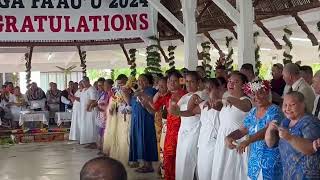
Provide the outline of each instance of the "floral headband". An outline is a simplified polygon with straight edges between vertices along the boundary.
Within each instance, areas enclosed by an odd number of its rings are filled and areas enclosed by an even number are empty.
[[[263,89],[268,92],[269,91],[271,90],[271,85],[269,81],[265,80],[257,80],[257,81],[246,83],[243,88],[245,94],[249,96],[254,95],[254,93],[261,89]]]

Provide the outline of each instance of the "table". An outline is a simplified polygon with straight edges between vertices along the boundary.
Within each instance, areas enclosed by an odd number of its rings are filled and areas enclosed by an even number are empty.
[[[71,122],[72,118],[72,112],[56,112],[55,115],[55,121],[59,127],[62,123],[68,122]]]
[[[47,125],[49,124],[47,119],[48,115],[48,112],[46,111],[37,111],[39,112],[35,111],[37,112],[32,112],[24,114],[21,113],[20,115],[19,122],[19,126],[23,126],[24,124],[24,122],[40,122],[42,123],[41,126],[44,124]]]

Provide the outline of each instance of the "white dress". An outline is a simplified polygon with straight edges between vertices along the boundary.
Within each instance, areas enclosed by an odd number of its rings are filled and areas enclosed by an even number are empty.
[[[15,105],[11,105],[13,106],[10,106],[10,110],[12,117],[14,121],[19,121],[20,117],[21,110],[22,111],[26,109],[26,106],[21,107],[21,106],[19,107]],[[9,97],[9,103],[22,103],[17,101],[22,101],[18,99],[16,95],[10,94]],[[22,97],[24,102],[28,102],[27,98],[26,96],[22,94]]]
[[[90,100],[97,100],[97,92],[92,86],[87,89],[84,89],[80,97],[80,111],[81,116],[80,123],[80,144],[85,144],[92,143],[96,142],[97,138],[97,133],[96,120],[97,113],[95,109],[94,109],[90,112],[87,111],[87,107]]]
[[[178,134],[178,140],[176,154],[176,180],[193,180],[195,175],[196,168],[197,162],[197,150],[198,138],[200,130],[200,115],[188,117],[181,117],[181,123],[180,128]],[[187,110],[188,103],[190,99],[194,93],[188,93],[181,98],[178,103],[181,111]]]
[[[214,153],[213,163],[212,168],[212,176],[211,180],[248,180],[247,171],[247,153],[243,153],[241,156],[235,149],[231,150],[225,144],[225,137],[242,126],[245,117],[247,113],[240,110],[234,106],[227,105],[229,106],[224,106],[220,112],[219,116],[220,120],[220,126],[218,132]],[[237,141],[239,143],[244,140],[244,138]],[[246,99],[246,97],[243,97],[239,99]]]
[[[198,144],[198,157],[197,168],[198,176],[199,180],[210,180],[211,178],[212,166],[213,162],[215,145],[219,127],[220,124],[219,115],[220,112],[212,108],[208,110],[208,107],[203,107],[206,102],[202,102],[200,105],[201,111],[200,124],[201,124],[199,137]]]
[[[75,100],[73,104],[72,111],[72,116],[71,125],[70,129],[69,140],[78,141],[80,141],[80,121],[81,117],[80,102]],[[76,97],[80,98],[82,92],[79,89],[75,94]]]

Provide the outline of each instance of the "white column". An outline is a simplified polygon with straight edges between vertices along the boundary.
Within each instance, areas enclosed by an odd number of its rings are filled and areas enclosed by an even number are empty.
[[[197,0],[181,0],[183,12],[184,25],[185,25],[186,32],[184,38],[184,47],[185,53],[184,51],[185,56],[184,63],[185,67],[189,69],[190,70],[195,70],[197,65],[198,65],[197,42],[196,33],[197,35],[197,24],[195,16],[195,12],[197,4]]]
[[[250,63],[254,65],[255,65],[254,53],[254,49],[253,30],[254,10],[253,5],[251,0],[237,0],[237,5],[239,6],[240,16],[240,26],[238,26],[238,62],[239,68],[245,63]]]
[[[6,77],[5,74],[7,73],[2,73],[3,83],[3,85],[6,81]]]

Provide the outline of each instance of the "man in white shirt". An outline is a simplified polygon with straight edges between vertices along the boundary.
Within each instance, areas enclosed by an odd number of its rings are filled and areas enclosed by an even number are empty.
[[[305,102],[307,111],[305,112],[310,113],[312,113],[313,107],[314,105],[315,95],[310,85],[302,78],[300,74],[300,70],[298,66],[297,65],[292,63],[289,63],[284,66],[283,75],[283,79],[285,80],[286,84],[286,86],[284,90],[284,95],[288,93],[288,92],[295,91],[301,92],[304,96],[305,98]]]
[[[312,114],[316,117],[319,118],[320,112],[319,114],[320,108],[320,100],[319,102],[320,98],[320,70],[316,72],[313,78],[313,86],[316,94],[316,98],[314,102],[314,106]]]

